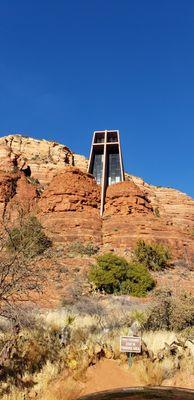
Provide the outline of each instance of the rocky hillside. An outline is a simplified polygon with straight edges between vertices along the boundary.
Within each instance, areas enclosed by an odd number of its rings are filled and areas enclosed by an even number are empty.
[[[138,177],[127,176],[127,181],[110,186],[107,191],[105,211],[102,219],[99,212],[100,204],[100,188],[91,175],[87,174],[87,161],[85,157],[75,154],[66,146],[53,142],[23,137],[18,135],[4,137],[0,139],[0,216],[9,223],[17,219],[21,208],[28,213],[32,211],[37,215],[47,233],[56,245],[79,241],[92,242],[101,246],[104,251],[115,249],[122,254],[129,255],[137,240],[141,237],[147,241],[160,241],[169,246],[172,252],[175,264],[179,267],[194,271],[194,200],[188,196],[176,190],[167,188],[157,187],[148,184]]]
[[[14,171],[16,167],[21,171],[24,171],[27,175],[31,176],[45,186],[46,184],[50,183],[52,179],[55,175],[63,170],[65,165],[78,165],[81,170],[85,171],[87,168],[87,161],[84,156],[78,155],[72,152],[67,146],[44,140],[38,140],[18,135],[11,135],[0,138],[0,170],[7,172]]]

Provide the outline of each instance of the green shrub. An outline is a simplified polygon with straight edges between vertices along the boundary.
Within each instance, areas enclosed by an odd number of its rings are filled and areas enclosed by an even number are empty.
[[[180,331],[188,327],[192,327],[194,323],[194,297],[186,293],[182,293],[178,296],[173,294],[170,290],[163,290],[156,293],[156,299],[150,310],[148,319],[146,323],[146,329],[163,329]]]
[[[149,272],[143,264],[135,263],[136,262],[133,262],[129,263],[129,268],[127,274],[127,279],[123,282],[122,283],[121,288],[121,292],[124,294],[130,294],[134,296],[141,297],[145,296],[146,295],[148,291],[152,290],[155,285],[155,282],[153,278]]]
[[[95,286],[98,290],[103,291],[110,294],[114,293],[123,294],[128,294],[136,296],[145,296],[147,292],[153,288],[155,283],[152,277],[147,270],[144,265],[132,262],[130,264],[123,258],[111,253],[107,253],[97,258],[97,265],[93,265],[89,273],[89,279]]]
[[[10,231],[8,240],[7,247],[10,252],[15,251],[22,253],[27,258],[32,258],[44,252],[47,248],[51,246],[51,241],[47,237],[43,231],[42,226],[35,216],[30,216],[27,220],[22,222],[19,227],[15,227]]]
[[[168,267],[169,266],[169,262],[171,258],[170,254],[169,249],[162,244],[160,243],[154,243],[148,244],[147,242],[146,244],[144,240],[139,240],[134,250],[134,259],[138,262],[143,264],[149,269],[155,271],[162,270]]]

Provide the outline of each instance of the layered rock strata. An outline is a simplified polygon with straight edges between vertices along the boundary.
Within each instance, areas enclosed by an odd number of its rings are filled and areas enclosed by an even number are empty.
[[[143,239],[146,241],[154,241],[161,242],[170,248],[175,261],[180,260],[187,268],[194,268],[194,238],[189,230],[180,224],[169,223],[169,216],[156,214],[154,204],[146,191],[141,189],[133,181],[126,181],[108,187],[106,197],[106,204],[103,219],[103,243],[106,248],[111,248],[122,249],[126,254],[130,254],[138,239]],[[194,200],[190,212],[190,228],[191,228],[194,215]]]
[[[166,244],[171,248],[175,260],[189,268],[193,268],[194,264],[194,200],[177,190],[149,185],[139,178],[129,176],[128,181],[112,185],[107,189],[105,210],[102,220],[99,213],[100,199],[100,188],[96,183],[92,176],[86,173],[87,161],[83,156],[73,154],[66,146],[55,143],[27,138],[17,135],[12,135],[0,139],[0,217],[12,221],[16,219],[20,208],[28,212],[36,213],[42,222],[48,235],[58,243],[65,243],[73,241],[84,241],[103,244],[104,250],[114,249],[121,250],[126,254],[130,253],[138,239],[142,238],[148,241],[160,241]],[[41,182],[42,187],[38,186],[37,179]],[[70,165],[77,164],[79,169]]]
[[[19,172],[7,173],[0,170],[0,219],[4,224],[15,221],[19,215],[27,214],[34,209],[36,203],[39,197],[39,194],[35,186],[30,183],[24,174],[25,173]]]
[[[57,242],[61,242],[63,243],[77,241],[93,242],[100,245],[102,241],[101,224],[101,220],[99,212],[100,200],[100,189],[91,175],[82,172],[74,167],[65,167],[64,172],[54,177],[50,185],[43,193],[38,205],[38,215],[42,223],[49,235],[51,237]]]
[[[194,201],[191,197],[180,191],[175,189],[163,187],[159,187],[151,185],[145,182],[140,178],[132,176],[129,178],[142,190],[147,193],[147,195],[153,206],[156,215],[160,217],[165,218],[168,225],[175,226],[188,233],[192,233],[194,226]]]
[[[0,170],[11,172],[17,168],[28,176],[31,176],[38,181],[44,186],[51,182],[52,178],[63,170],[66,165],[78,165],[81,170],[86,171],[87,167],[87,161],[85,157],[80,155],[74,154],[67,146],[53,142],[42,140],[38,140],[27,137],[24,137],[20,135],[11,135],[0,138]]]

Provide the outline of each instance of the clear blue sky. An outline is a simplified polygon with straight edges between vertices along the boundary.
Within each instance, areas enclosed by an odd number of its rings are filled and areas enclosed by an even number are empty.
[[[38,138],[43,138],[64,143],[76,152],[88,155],[92,131],[103,129],[120,129],[124,155],[125,169],[131,173],[137,175],[154,184],[175,187],[194,196],[193,172],[194,164],[194,0],[25,0],[0,0],[0,136],[12,133],[20,133]]]

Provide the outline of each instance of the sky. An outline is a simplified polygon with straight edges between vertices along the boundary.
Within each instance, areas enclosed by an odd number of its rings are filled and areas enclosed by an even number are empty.
[[[125,169],[129,173],[142,177],[146,181],[155,185],[178,188],[194,197],[193,171],[194,165],[194,0],[188,0],[16,0],[0,0],[0,136],[17,133],[36,138],[42,138],[63,143],[76,152],[88,156],[93,130],[120,129]]]

